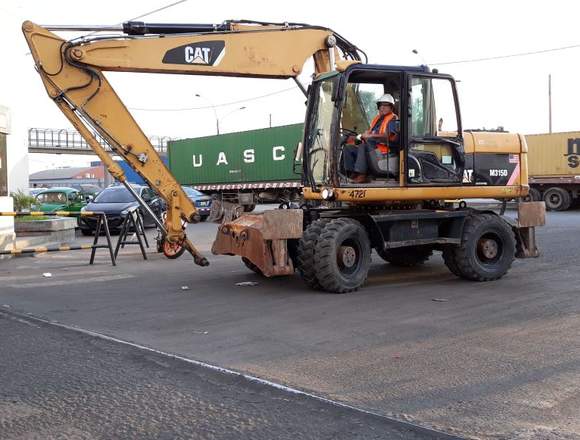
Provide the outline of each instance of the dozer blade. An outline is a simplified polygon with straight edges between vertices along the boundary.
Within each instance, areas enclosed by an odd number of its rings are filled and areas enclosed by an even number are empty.
[[[279,209],[256,214],[245,214],[230,222],[224,223],[219,226],[216,237],[212,247],[212,253],[216,255],[237,255],[247,258],[260,269],[264,276],[268,277],[293,274],[294,267],[288,252],[287,239],[301,239],[303,228],[303,211],[299,209]]]

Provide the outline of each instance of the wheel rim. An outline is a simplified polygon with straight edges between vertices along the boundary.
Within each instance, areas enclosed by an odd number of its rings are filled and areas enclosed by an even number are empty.
[[[361,254],[360,247],[357,243],[352,240],[345,240],[337,249],[337,261],[339,270],[344,274],[351,274],[356,272],[360,264],[360,256]]]
[[[166,241],[165,241],[163,245],[163,253],[167,256],[174,256],[178,254],[181,250],[183,246],[182,245],[182,244],[177,242],[175,243],[170,243]]]
[[[497,262],[501,257],[503,252],[503,248],[501,239],[495,234],[488,233],[483,235],[477,242],[477,257],[480,262],[484,264],[492,264]]]
[[[550,207],[555,208],[559,207],[562,203],[562,199],[560,195],[556,192],[551,192],[553,193],[548,194],[547,200]]]

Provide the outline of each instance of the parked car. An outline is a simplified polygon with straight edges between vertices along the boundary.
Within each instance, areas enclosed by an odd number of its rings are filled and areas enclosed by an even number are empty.
[[[212,197],[197,190],[193,188],[186,186],[181,186],[186,194],[194,204],[200,215],[203,222],[209,217],[211,206],[212,201]]]
[[[48,188],[40,188],[34,187],[36,188],[29,188],[28,191],[30,196],[34,197],[41,192],[47,189]]]
[[[103,212],[106,214],[110,232],[119,232],[122,226],[124,216],[130,208],[138,207],[144,221],[144,227],[155,227],[156,223],[149,213],[145,211],[140,207],[138,202],[130,192],[123,186],[112,186],[102,190],[92,201],[85,206],[83,210],[95,212]],[[149,206],[158,218],[161,218],[162,206],[162,201],[149,186],[133,185],[132,187]],[[96,228],[98,218],[94,217],[81,217],[80,224],[81,231],[85,235],[92,235]]]
[[[47,213],[51,213],[57,211],[76,212],[80,212],[82,208],[86,203],[83,194],[79,191],[73,188],[62,187],[44,189],[35,195],[35,209]]]

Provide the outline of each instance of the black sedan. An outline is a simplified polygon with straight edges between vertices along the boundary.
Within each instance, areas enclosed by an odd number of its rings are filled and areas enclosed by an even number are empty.
[[[103,212],[106,214],[109,227],[111,232],[119,232],[122,226],[124,216],[130,208],[139,206],[139,204],[132,194],[123,186],[113,186],[105,189],[98,194],[93,201],[92,201],[83,208],[84,211]],[[162,201],[148,186],[131,185],[135,191],[149,206],[159,219],[160,218],[163,206]],[[96,229],[97,217],[81,217],[79,226],[84,235],[92,235]],[[145,227],[155,227],[155,220],[143,208],[139,207],[144,223]]]
[[[185,186],[181,186],[188,197],[194,204],[195,207],[199,213],[202,221],[206,220],[210,213],[211,205],[212,201],[212,197],[197,190],[193,188]]]

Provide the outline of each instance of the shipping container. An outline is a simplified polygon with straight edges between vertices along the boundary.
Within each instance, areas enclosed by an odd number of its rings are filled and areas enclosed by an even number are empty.
[[[281,202],[290,201],[297,197],[301,190],[300,163],[295,162],[295,149],[302,138],[303,124],[293,124],[284,126],[204,137],[170,141],[168,145],[169,168],[180,184],[192,186],[197,189],[217,196],[223,199],[250,206],[260,202]]]
[[[580,199],[580,131],[567,132],[526,135],[526,140],[528,147],[528,169],[530,189],[530,198],[536,200],[544,200],[548,209],[553,210],[566,210],[577,204]]]

